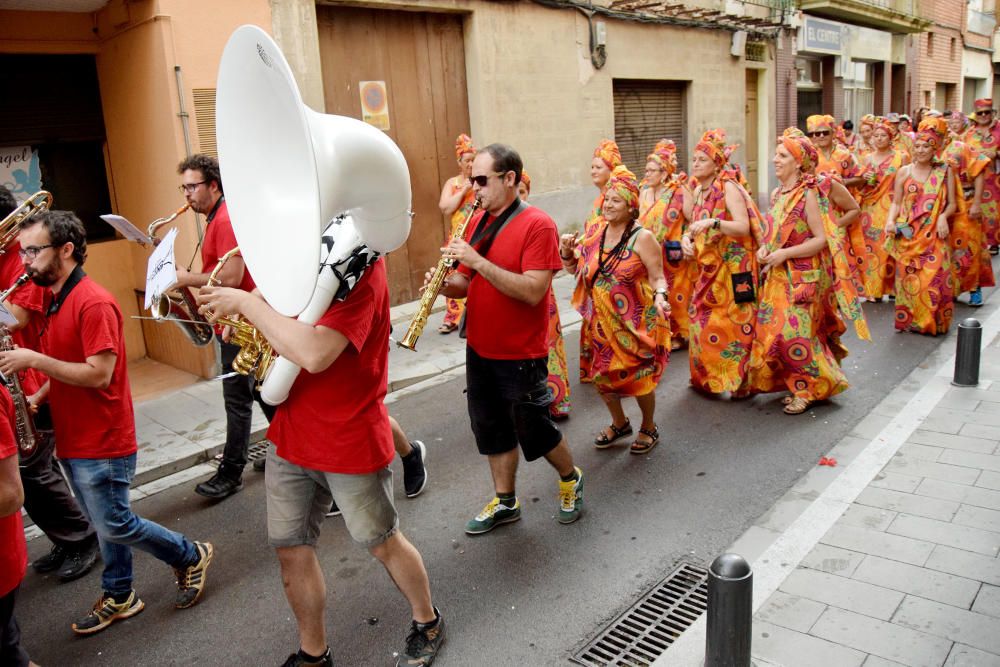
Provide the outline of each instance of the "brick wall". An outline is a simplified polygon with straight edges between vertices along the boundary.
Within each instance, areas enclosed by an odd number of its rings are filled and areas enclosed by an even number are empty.
[[[796,125],[797,113],[797,90],[796,86],[797,74],[795,67],[795,56],[794,49],[796,37],[795,31],[784,31],[778,39],[776,47],[775,73],[776,89],[776,128],[779,133],[788,127]]]
[[[921,14],[934,22],[927,32],[911,36],[907,64],[911,76],[909,87],[911,112],[929,100],[929,106],[941,109],[957,106],[961,93],[962,82],[961,69],[963,45],[961,30],[965,21],[966,3],[953,0],[924,0],[921,4]],[[950,85],[946,100],[937,99],[936,88],[942,83]]]
[[[822,57],[822,73],[823,113],[834,116],[839,123],[842,119],[844,104],[843,79],[836,70],[836,58],[832,56]]]

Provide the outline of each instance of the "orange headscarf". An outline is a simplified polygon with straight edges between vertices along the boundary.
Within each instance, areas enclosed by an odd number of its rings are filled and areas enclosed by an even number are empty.
[[[883,117],[877,117],[877,121],[875,125],[875,129],[880,129],[886,132],[891,139],[895,137],[899,130],[897,124],[891,122],[887,119]]]
[[[619,148],[615,142],[611,140],[606,139],[601,141],[599,145],[595,150],[593,155],[602,159],[609,169],[613,170],[622,164],[621,154]]]
[[[460,134],[455,141],[455,151],[457,159],[461,159],[462,155],[469,153],[475,153],[476,150],[471,137],[465,134]]]
[[[780,139],[781,144],[789,151],[804,172],[810,173],[814,170],[818,160],[818,151],[812,142],[797,128],[787,128]]]
[[[656,145],[652,153],[647,157],[647,161],[654,161],[669,175],[674,172],[674,159],[676,152],[676,145],[672,140],[666,139],[661,139]]]
[[[525,184],[527,190],[530,195],[531,188],[531,181],[527,171],[522,169],[520,181]]]
[[[639,190],[637,181],[635,175],[623,165],[619,165],[613,170],[605,189],[605,192],[612,190],[616,192],[624,199],[631,209],[633,218],[637,217],[639,201]]]
[[[814,132],[824,128],[833,132],[836,124],[834,117],[829,115],[810,115],[806,120],[807,132]]]
[[[872,126],[873,128],[877,126],[878,122],[878,117],[872,114],[866,114],[861,117],[859,123],[859,127],[866,124]]]
[[[948,136],[948,129],[947,122],[942,118],[936,117],[924,118],[919,125],[916,137],[917,140],[924,140],[931,144],[935,149],[940,148],[945,137]]]
[[[710,157],[720,170],[728,163],[729,158],[736,149],[738,145],[726,145],[726,133],[724,129],[719,128],[711,130],[705,132],[695,149],[704,153]]]

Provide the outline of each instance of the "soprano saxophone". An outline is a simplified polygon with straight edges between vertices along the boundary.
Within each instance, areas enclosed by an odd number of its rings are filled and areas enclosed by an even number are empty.
[[[16,437],[21,457],[25,459],[35,452],[38,442],[33,419],[17,373],[8,375],[0,375],[11,396],[15,411],[15,417]],[[0,326],[0,350],[5,351],[13,350],[15,346],[10,330],[5,326]],[[10,288],[0,294],[0,302],[4,301],[16,290],[26,283],[30,278],[30,274],[24,272]]]
[[[432,306],[443,286],[444,280],[454,267],[454,261],[442,256],[424,290],[417,310],[403,338],[397,342],[397,346],[415,351],[416,343],[426,325]],[[464,238],[466,229],[473,216],[481,205],[480,199],[476,199],[472,208],[460,225],[455,230],[451,238]]]

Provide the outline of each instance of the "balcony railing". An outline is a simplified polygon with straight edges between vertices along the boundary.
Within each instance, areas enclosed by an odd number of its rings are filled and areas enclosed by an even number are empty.
[[[981,35],[989,36],[992,35],[996,26],[996,19],[994,13],[987,13],[968,8],[967,11],[967,29],[971,32]]]

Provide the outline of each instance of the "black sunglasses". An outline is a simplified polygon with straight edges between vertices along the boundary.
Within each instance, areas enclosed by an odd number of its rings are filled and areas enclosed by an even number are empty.
[[[503,176],[505,173],[495,172],[491,174],[475,176],[469,178],[470,182],[482,188],[486,186],[488,182],[488,179],[492,176]]]
[[[831,131],[827,130],[823,131],[819,131],[809,132],[808,131],[807,136],[812,137],[823,137],[831,135]]]
[[[975,115],[980,116],[988,115],[993,113],[995,112],[991,109],[987,110],[980,110],[975,112]]]

